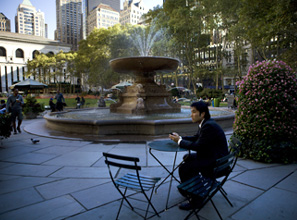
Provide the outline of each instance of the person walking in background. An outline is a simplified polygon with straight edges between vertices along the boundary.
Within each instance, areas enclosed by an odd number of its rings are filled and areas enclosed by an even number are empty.
[[[22,107],[24,104],[23,97],[18,93],[18,89],[14,89],[13,94],[14,95],[9,96],[8,100],[7,101],[7,111],[11,113],[11,117],[14,134],[17,134],[17,130],[20,134],[21,133],[21,129],[20,127],[22,123],[23,117],[22,111]],[[18,118],[18,125],[16,128],[16,118]]]
[[[83,109],[85,102],[85,100],[83,96],[81,96],[81,106]]]
[[[80,108],[81,105],[80,98],[77,93],[77,97],[75,99],[77,103],[76,107],[77,109]]]
[[[63,103],[65,103],[65,100],[62,93],[58,90],[57,91],[57,95],[56,93],[55,99],[57,100],[56,105],[56,109],[59,111],[63,111]]]

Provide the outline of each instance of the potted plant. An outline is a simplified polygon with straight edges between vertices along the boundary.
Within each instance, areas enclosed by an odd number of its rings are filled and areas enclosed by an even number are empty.
[[[28,119],[32,119],[36,118],[38,114],[44,111],[44,107],[43,104],[41,105],[38,103],[37,102],[36,98],[30,95],[28,95],[25,100],[25,103],[23,107],[23,112],[27,120]]]
[[[6,113],[8,114],[0,114],[0,139],[5,138],[6,138],[10,137],[12,129],[11,124],[10,113]]]

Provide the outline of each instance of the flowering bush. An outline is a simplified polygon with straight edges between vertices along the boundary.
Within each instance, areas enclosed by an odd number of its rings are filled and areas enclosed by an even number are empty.
[[[297,112],[296,95],[297,87],[296,72],[293,72],[291,68],[281,61],[262,61],[250,66],[248,73],[241,81],[236,83],[239,87],[237,97],[238,111],[237,109],[234,125],[234,135],[239,136],[243,144],[241,154],[243,157],[266,162],[280,162],[289,163],[297,160]]]

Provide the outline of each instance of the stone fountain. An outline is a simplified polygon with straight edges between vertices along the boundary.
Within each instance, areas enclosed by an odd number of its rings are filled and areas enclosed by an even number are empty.
[[[155,137],[164,135],[167,137],[170,132],[175,131],[181,134],[187,134],[192,133],[197,130],[197,125],[192,123],[190,116],[190,112],[186,113],[186,117],[180,116],[181,112],[181,108],[180,104],[172,102],[171,95],[166,89],[164,85],[157,85],[154,81],[154,77],[156,73],[166,73],[175,71],[180,63],[176,58],[149,56],[150,50],[154,41],[158,36],[162,36],[160,30],[153,34],[154,31],[147,33],[141,28],[140,31],[133,36],[133,41],[139,52],[140,56],[127,57],[114,59],[110,61],[110,66],[116,72],[121,73],[133,73],[136,77],[135,83],[127,88],[119,97],[118,103],[112,104],[109,110],[105,108],[73,110],[68,112],[61,112],[48,114],[43,117],[46,119],[46,126],[50,133],[56,134],[57,133],[62,136],[73,135],[84,139],[90,137],[95,137],[101,140],[109,136],[112,140],[125,138],[129,141],[133,141],[130,135],[141,135],[141,139],[144,140],[151,136]],[[214,119],[225,129],[231,128],[235,114],[218,110],[222,112]]]
[[[122,73],[133,73],[136,77],[135,83],[131,86],[127,87],[123,93],[120,93],[119,102],[111,105],[110,108],[110,112],[140,115],[170,113],[176,113],[180,112],[180,104],[172,102],[171,94],[166,89],[165,85],[157,85],[154,81],[154,77],[157,72],[166,73],[175,71],[178,67],[179,61],[176,59],[165,57],[159,57],[142,56],[138,57],[129,57],[114,59],[110,61],[110,66],[115,72]]]

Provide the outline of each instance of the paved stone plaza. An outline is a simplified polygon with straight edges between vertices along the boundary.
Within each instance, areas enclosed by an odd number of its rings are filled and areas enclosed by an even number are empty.
[[[109,178],[108,171],[102,157],[102,152],[106,152],[139,157],[143,168],[142,173],[147,175],[165,177],[167,172],[150,156],[146,143],[133,140],[133,143],[112,142],[106,143],[101,143],[97,141],[86,141],[74,136],[70,138],[57,138],[44,133],[44,118],[34,120],[25,120],[22,127],[31,133],[23,132],[1,141],[0,158],[0,220],[19,220],[84,219],[93,220],[104,219],[108,220],[115,219],[119,204],[120,195],[115,189]],[[235,220],[263,220],[267,219],[276,220],[297,220],[297,164],[284,165],[280,164],[265,164],[247,160],[239,159],[234,171],[224,187],[234,207],[230,206],[219,192],[214,198],[214,202],[217,206],[224,219]],[[159,188],[158,193],[154,194],[153,201],[158,211],[162,211],[159,217],[155,216],[150,219],[164,219],[179,220],[184,218],[189,212],[180,210],[175,205],[183,200],[176,188],[177,182],[175,182],[170,196],[169,209],[164,212],[168,186],[168,182]],[[202,210],[199,214],[202,220],[214,220],[219,219],[210,202]],[[156,152],[157,155],[169,168],[173,161],[173,153]],[[141,219],[129,209],[124,207],[119,218],[124,220]],[[41,141],[36,144],[30,142],[32,137]],[[229,139],[233,131],[227,131],[226,134]],[[181,160],[184,153],[180,153],[177,160]],[[32,126],[36,130],[33,135]],[[38,136],[36,134],[44,135],[44,137]]]

